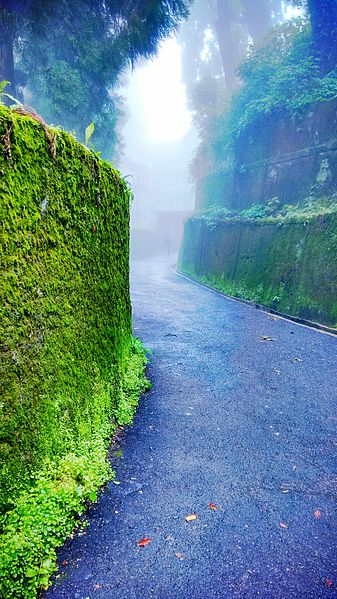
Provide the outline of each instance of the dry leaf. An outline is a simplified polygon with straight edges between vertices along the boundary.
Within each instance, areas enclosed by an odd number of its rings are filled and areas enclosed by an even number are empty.
[[[197,515],[194,513],[189,515],[188,514],[185,518],[185,521],[188,522],[189,522],[193,521],[197,519]]]
[[[209,505],[210,509],[215,511],[217,509],[214,503],[211,502]]]
[[[324,582],[325,582],[325,583],[330,589],[333,585],[333,581],[330,579],[326,578]]]
[[[185,556],[184,555],[184,554],[180,552],[176,552],[175,555],[178,559],[183,560]]]
[[[68,560],[64,559],[66,560],[63,560],[61,565],[64,566],[66,566],[68,564]]]
[[[321,517],[321,511],[318,509],[314,511],[314,517],[318,519]]]
[[[151,541],[151,539],[149,538],[143,538],[136,544],[140,547],[143,547],[150,543]]]
[[[288,529],[288,525],[285,523],[281,522],[280,521],[279,526],[284,529]]]

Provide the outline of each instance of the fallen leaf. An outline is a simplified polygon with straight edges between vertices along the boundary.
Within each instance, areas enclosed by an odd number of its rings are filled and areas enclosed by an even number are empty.
[[[276,340],[268,336],[262,335],[260,335],[261,342],[262,341],[273,341]]]
[[[281,522],[280,521],[279,526],[284,529],[288,529],[288,525],[285,523]]]
[[[298,362],[302,362],[302,359],[301,359],[297,357],[296,358],[295,356],[294,361]]]
[[[185,558],[184,554],[180,552],[176,552],[175,555],[178,559],[183,560]]]
[[[194,513],[189,515],[188,514],[185,518],[185,521],[188,522],[189,522],[193,521],[197,519],[197,515]]]
[[[122,484],[121,483],[120,481],[115,480],[111,482],[113,482],[113,484],[118,485]]]
[[[151,539],[149,538],[143,538],[136,544],[140,547],[143,547],[150,543],[151,541]]]
[[[64,566],[66,566],[68,564],[68,560],[63,560],[61,565]]]
[[[314,511],[314,517],[318,519],[321,517],[321,511],[318,509]]]
[[[210,509],[215,511],[217,509],[214,503],[211,502],[209,505]]]
[[[324,582],[325,582],[326,586],[328,586],[330,589],[333,585],[333,581],[330,579],[326,578]]]
[[[99,584],[95,584],[94,586],[94,590],[98,590],[104,587],[102,586],[104,585],[97,583]]]

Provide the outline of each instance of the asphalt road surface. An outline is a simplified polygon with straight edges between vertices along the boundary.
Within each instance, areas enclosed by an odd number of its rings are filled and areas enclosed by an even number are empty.
[[[336,498],[336,357],[337,339],[332,336],[274,317],[202,287],[176,275],[169,260],[157,260],[153,263],[139,262],[133,265],[133,289],[134,331],[153,352],[148,374],[153,384],[152,390],[143,397],[133,426],[125,431],[116,448],[119,457],[113,457],[119,485],[111,483],[88,514],[89,525],[86,533],[69,540],[59,554],[60,573],[53,586],[45,595],[49,598],[85,599],[106,598],[122,599],[303,598],[337,597]],[[152,539],[144,548],[136,545],[143,537]],[[185,516],[196,513],[196,520],[185,522]]]

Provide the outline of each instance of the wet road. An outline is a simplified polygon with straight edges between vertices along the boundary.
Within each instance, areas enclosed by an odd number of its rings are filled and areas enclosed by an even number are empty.
[[[154,263],[138,262],[133,267],[133,303],[135,332],[153,352],[149,373],[154,387],[141,401],[134,425],[124,433],[120,443],[122,456],[115,459],[118,485],[111,484],[88,515],[89,525],[86,534],[70,540],[60,553],[59,562],[67,561],[58,580],[46,594],[48,598],[180,599],[245,598],[302,598],[337,597],[336,500],[336,358],[337,338],[273,317],[194,284],[176,275],[167,260]],[[136,545],[142,537],[151,537],[151,543],[141,549]],[[184,517],[196,513],[197,519],[187,524]]]

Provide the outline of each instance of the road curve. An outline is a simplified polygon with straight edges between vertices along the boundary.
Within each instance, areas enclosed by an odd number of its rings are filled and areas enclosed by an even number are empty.
[[[86,533],[69,540],[59,554],[60,573],[45,598],[89,599],[156,599],[270,598],[275,599],[337,597],[336,499],[336,422],[337,338],[266,314],[246,305],[231,300],[176,275],[169,260],[158,259],[153,262],[138,262],[133,265],[132,290],[135,332],[153,352],[149,373],[154,388],[142,398],[133,427],[126,430],[118,445],[123,455],[113,458],[120,485],[110,484],[88,515],[89,525]],[[145,547],[138,547],[137,542],[144,537],[152,539]],[[186,522],[185,515],[197,514],[197,520]]]

